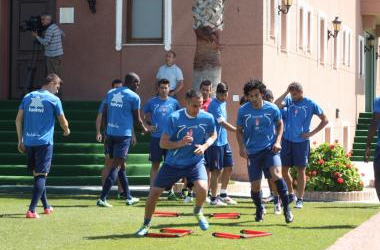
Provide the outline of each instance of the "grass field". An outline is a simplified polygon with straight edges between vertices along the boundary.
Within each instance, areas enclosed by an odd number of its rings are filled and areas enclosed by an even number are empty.
[[[192,214],[192,204],[184,204],[180,201],[168,201],[163,198],[159,204],[158,209],[162,211],[174,211],[184,213],[178,218],[154,218],[151,232],[158,232],[159,228],[165,227],[184,228],[192,229],[195,234],[181,238],[168,239],[146,238],[135,238],[133,234],[140,226],[143,220],[144,206],[143,202],[131,207],[126,205],[120,200],[109,200],[114,208],[99,208],[95,206],[97,197],[82,195],[75,196],[53,195],[48,196],[50,203],[55,209],[53,215],[43,215],[37,220],[24,218],[29,202],[29,196],[0,194],[0,249],[8,250],[13,249],[103,249],[166,249],[197,249],[201,250],[214,249],[248,249],[311,250],[324,249],[335,242],[337,238],[356,227],[371,216],[380,211],[380,206],[375,204],[319,203],[306,203],[305,209],[299,210],[293,209],[295,216],[295,222],[286,226],[283,216],[273,215],[273,205],[266,206],[268,212],[263,223],[254,222],[252,203],[249,199],[240,199],[237,206],[225,208],[205,206],[204,213],[223,212],[240,212],[243,216],[237,220],[223,220],[209,219],[211,226],[208,231],[201,231],[198,227]],[[260,238],[234,240],[215,238],[210,234],[217,231],[237,233],[242,229],[251,229],[272,232],[272,236]],[[37,211],[42,213],[42,208],[38,207]]]

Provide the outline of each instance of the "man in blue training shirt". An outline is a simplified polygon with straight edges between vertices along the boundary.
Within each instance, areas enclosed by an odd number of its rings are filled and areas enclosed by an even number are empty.
[[[244,94],[247,98],[248,102],[241,106],[238,111],[237,122],[237,130],[236,135],[239,147],[239,152],[242,157],[248,159],[248,167],[249,179],[251,183],[251,197],[256,207],[256,212],[255,221],[259,222],[263,221],[264,213],[264,209],[262,205],[262,195],[261,186],[262,172],[268,169],[275,183],[284,208],[284,214],[286,223],[293,222],[293,215],[289,207],[288,194],[288,188],[284,180],[281,175],[281,161],[279,153],[281,149],[281,139],[283,131],[283,124],[280,111],[274,104],[262,100],[265,93],[266,87],[260,80],[251,80],[244,85]]]
[[[144,120],[151,125],[145,125],[151,134],[149,150],[149,159],[152,163],[152,166],[150,174],[150,185],[153,186],[155,178],[161,162],[165,157],[167,150],[160,147],[159,143],[162,132],[167,122],[168,116],[175,111],[181,108],[177,100],[169,96],[169,86],[170,82],[166,79],[161,79],[158,83],[158,96],[153,97],[145,104],[144,109],[144,113],[145,115]]]
[[[143,236],[148,233],[151,223],[151,219],[156,207],[157,201],[161,194],[166,188],[170,187],[178,180],[185,177],[194,184],[196,194],[196,204],[194,209],[194,213],[199,225],[202,230],[207,230],[209,225],[201,210],[207,194],[207,175],[204,163],[204,153],[207,148],[215,142],[217,136],[216,133],[214,120],[211,114],[200,110],[202,103],[202,94],[193,90],[186,92],[186,108],[174,112],[169,117],[162,133],[160,141],[160,147],[168,150],[163,166],[160,168],[149,194],[145,207],[145,213],[143,226],[136,232],[136,236]]]
[[[107,202],[106,199],[118,176],[124,192],[128,195],[126,205],[131,205],[139,201],[138,199],[131,196],[127,189],[128,183],[124,171],[119,171],[121,166],[123,165],[127,156],[129,147],[131,142],[134,121],[142,128],[143,132],[147,132],[147,130],[143,124],[140,115],[140,97],[133,91],[136,91],[140,83],[140,79],[138,75],[131,72],[126,75],[124,85],[129,87],[123,87],[110,90],[107,94],[103,112],[103,117],[106,121],[106,142],[109,155],[112,160],[112,168],[111,168],[103,186],[101,195],[96,204],[101,207],[112,207],[112,205]]]
[[[373,113],[373,117],[370,126],[368,130],[368,133],[366,145],[364,161],[367,162],[369,158],[371,149],[371,145],[373,138],[377,130],[377,143],[374,157],[373,166],[374,170],[375,186],[378,198],[380,201],[380,126],[379,128],[380,120],[380,97],[377,97],[374,101]]]
[[[210,205],[235,205],[238,203],[228,196],[226,191],[234,163],[233,161],[231,149],[227,139],[227,130],[236,133],[236,127],[227,122],[227,116],[226,103],[228,96],[228,85],[222,82],[217,85],[216,92],[216,98],[212,99],[212,100],[208,107],[208,112],[213,115],[215,123],[216,123],[217,139],[213,145],[208,148],[206,156],[206,166],[211,173],[210,187],[211,189],[211,198]],[[221,176],[221,185],[220,196],[217,198],[217,193],[218,181]]]
[[[284,134],[282,143],[281,158],[283,166],[282,173],[286,181],[289,188],[289,193],[290,203],[296,199],[292,185],[292,179],[288,168],[295,166],[297,171],[297,192],[298,198],[296,202],[295,208],[303,208],[303,198],[306,185],[306,177],[305,170],[307,166],[310,150],[310,138],[324,128],[328,124],[328,120],[320,106],[310,99],[305,96],[304,98],[302,85],[296,82],[294,82],[289,85],[287,89],[275,102],[276,105],[286,113],[286,119],[284,122]],[[317,115],[320,119],[320,123],[314,130],[310,131],[310,126],[313,115]]]
[[[107,150],[105,131],[104,132],[104,137],[101,131],[102,127],[105,127],[105,124],[102,123],[103,120],[102,115],[103,117],[103,112],[104,106],[106,102],[106,98],[105,97],[102,101],[98,110],[98,114],[96,118],[96,140],[101,143],[104,138],[104,146],[105,152],[104,150],[105,158],[105,165],[101,173],[102,181],[102,185],[104,185],[105,180],[108,175],[109,172],[112,167],[112,161],[109,157],[108,148]],[[132,199],[129,190],[128,178],[126,177],[127,182],[126,187],[126,191],[122,189],[120,183],[125,178],[121,177],[119,177],[120,181],[118,183],[118,189],[119,195],[117,195],[121,198],[128,198]],[[114,79],[111,84],[112,88],[119,88],[123,86],[123,81],[119,79]],[[133,130],[132,136],[132,140],[131,142],[133,147],[136,143],[136,138]],[[119,171],[120,176],[125,171],[125,164],[121,164],[121,171]],[[137,199],[133,199],[136,201],[137,203]]]
[[[50,170],[53,151],[53,140],[54,132],[55,118],[56,116],[64,132],[63,135],[67,137],[70,133],[68,123],[63,112],[61,101],[56,95],[63,81],[56,75],[52,73],[46,77],[40,90],[31,92],[24,97],[20,105],[16,119],[16,128],[18,139],[18,149],[20,153],[26,153],[28,169],[32,170],[35,182],[34,184],[32,200],[25,218],[39,218],[39,214],[34,210],[40,198],[44,208],[44,213],[48,214],[52,213],[53,209],[47,202],[46,191],[45,185],[47,176]]]

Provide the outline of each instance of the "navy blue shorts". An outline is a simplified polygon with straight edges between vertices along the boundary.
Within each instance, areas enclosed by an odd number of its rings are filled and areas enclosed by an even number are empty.
[[[27,160],[27,167],[31,170],[38,174],[40,173],[44,174],[48,174],[50,170],[53,153],[53,145],[49,144],[45,144],[47,145],[33,146],[25,146],[26,150]]]
[[[170,188],[178,181],[182,178],[187,178],[188,183],[193,183],[198,180],[203,180],[207,181],[208,178],[205,166],[203,160],[195,165],[183,166],[171,166],[164,163],[159,170],[154,183],[154,187],[165,188]]]
[[[281,158],[279,153],[274,153],[273,154],[271,146],[259,152],[249,156],[248,170],[249,178],[250,182],[257,181],[262,179],[262,173],[266,174],[270,173],[269,171],[271,167],[281,167]]]
[[[149,146],[149,150],[150,154],[149,155],[149,161],[154,162],[162,162],[165,158],[167,151],[166,149],[162,149],[159,144],[160,140],[160,138],[151,137]]]
[[[308,160],[310,152],[310,144],[309,140],[307,140],[303,142],[293,142],[283,139],[282,143],[281,156],[282,165],[285,166],[290,167],[294,166],[299,167],[306,167],[308,163]]]
[[[129,148],[131,143],[131,136],[107,136],[106,145],[107,143],[107,148],[109,155],[110,159],[117,158],[123,158],[125,159],[127,157]]]
[[[269,169],[265,169],[261,172],[263,172],[265,179],[271,179],[272,177]],[[248,167],[249,169],[250,164],[250,160],[247,160]]]
[[[211,146],[207,149],[207,153],[205,154],[205,158],[207,158],[206,163],[207,161],[206,167],[207,167],[209,171],[217,170],[221,170],[225,167],[232,167],[234,164],[232,156],[232,152],[229,144],[227,143],[226,145],[220,146]]]

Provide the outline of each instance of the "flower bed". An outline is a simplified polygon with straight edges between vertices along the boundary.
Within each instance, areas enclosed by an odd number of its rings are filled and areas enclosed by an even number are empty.
[[[333,144],[324,143],[315,148],[312,148],[310,154],[309,163],[306,169],[306,191],[320,191],[339,192],[362,191],[364,186],[364,184],[361,179],[361,175],[356,167],[352,163],[350,159],[352,153],[346,153],[341,145],[339,145],[337,141]],[[296,186],[296,180],[295,178],[297,174],[296,169],[292,168],[291,170],[291,174],[294,179],[294,185]]]

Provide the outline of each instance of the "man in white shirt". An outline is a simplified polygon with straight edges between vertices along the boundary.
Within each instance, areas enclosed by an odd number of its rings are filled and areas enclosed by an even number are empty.
[[[169,88],[169,96],[176,98],[177,93],[182,89],[183,85],[183,77],[182,70],[175,64],[176,56],[175,52],[173,51],[168,51],[166,54],[165,60],[165,64],[160,67],[157,73],[156,77],[157,81],[159,81],[164,78],[168,79],[170,83]]]

